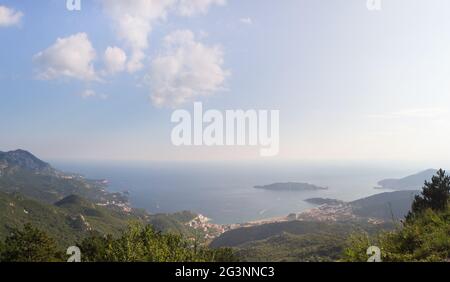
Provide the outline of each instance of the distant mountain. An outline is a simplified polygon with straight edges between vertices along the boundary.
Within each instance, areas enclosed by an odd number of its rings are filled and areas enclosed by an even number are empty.
[[[325,213],[335,213],[334,218],[339,221],[346,220],[353,218],[358,219],[379,219],[385,221],[400,220],[404,218],[410,210],[415,195],[421,192],[417,190],[406,190],[404,191],[395,191],[382,193],[359,199],[351,202],[346,202],[334,199],[316,198],[306,199],[307,202],[321,206],[316,208],[314,212],[307,211],[299,214],[299,218],[303,219],[306,213],[308,219],[323,218]],[[346,212],[343,216],[338,216],[338,213]]]
[[[31,199],[17,193],[8,193],[0,192],[0,241],[4,239],[13,228],[21,228],[24,224],[29,223],[53,236],[62,247],[73,245],[92,233],[118,235],[122,230],[126,229],[130,222],[139,222],[151,224],[155,230],[166,233],[171,233],[180,234],[188,238],[195,238],[201,240],[205,233],[203,230],[197,230],[187,225],[187,222],[199,215],[189,212],[183,212],[172,214],[158,214],[152,215],[139,211],[128,213],[119,210],[97,205],[82,197],[75,195],[71,195],[53,204],[48,204]]]
[[[389,221],[393,218],[397,220],[403,219],[407,214],[410,211],[414,196],[421,192],[417,190],[408,190],[406,191],[401,191],[389,192],[378,194],[357,200],[349,203],[351,206],[354,214],[361,217],[377,218]]]
[[[4,174],[17,172],[19,170],[24,170],[35,173],[47,174],[51,174],[57,172],[47,163],[42,161],[30,153],[26,151],[22,150],[14,150],[16,151],[2,152],[0,150],[0,175]]]
[[[430,181],[432,177],[436,174],[437,170],[435,169],[429,169],[403,178],[397,179],[385,179],[378,182],[379,187],[384,189],[399,190],[420,190],[423,186],[425,181]]]
[[[7,152],[0,152],[0,191],[14,193],[19,193],[29,198],[47,203],[52,204],[70,195],[77,195],[99,204],[114,206],[121,209],[128,209],[128,197],[120,193],[111,193],[107,192],[107,186],[102,180],[89,180],[77,174],[69,173],[64,173],[53,168],[47,163],[39,159],[29,152],[22,150]]]
[[[207,233],[189,226],[188,222],[199,215],[189,212],[182,212],[174,214],[160,214],[152,215],[143,210],[133,209],[129,206],[127,195],[120,193],[112,193],[107,191],[107,183],[102,180],[89,180],[78,174],[61,172],[23,149],[9,152],[0,152],[0,240],[6,236],[12,228],[20,228],[26,223],[30,223],[54,236],[60,244],[66,246],[75,244],[77,240],[84,238],[90,232],[115,235],[128,226],[131,221],[135,221],[152,224],[157,231],[179,233],[183,235],[196,238]]]
[[[321,190],[325,190],[329,188],[325,187],[322,187],[307,183],[292,182],[288,182],[286,183],[275,183],[267,185],[259,186],[254,186],[254,188],[259,189],[271,190],[276,191],[306,191]]]

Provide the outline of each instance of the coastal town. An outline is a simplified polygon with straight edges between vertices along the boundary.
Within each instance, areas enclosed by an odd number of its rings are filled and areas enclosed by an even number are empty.
[[[219,236],[227,231],[239,228],[252,227],[265,224],[294,221],[307,221],[330,222],[357,220],[362,220],[368,223],[377,225],[384,223],[384,220],[376,218],[363,218],[354,214],[352,207],[350,204],[343,202],[337,202],[334,204],[323,204],[299,213],[292,213],[286,216],[276,217],[235,224],[216,224],[212,223],[210,218],[200,214],[186,224],[190,227],[201,231],[205,234],[203,239],[211,240]]]

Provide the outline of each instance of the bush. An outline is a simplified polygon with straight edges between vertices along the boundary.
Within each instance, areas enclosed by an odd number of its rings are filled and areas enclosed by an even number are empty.
[[[371,239],[367,236],[363,234],[357,234],[349,238],[348,243],[348,247],[344,253],[344,261],[367,261],[366,251],[369,246],[374,245],[380,247],[383,261],[448,261],[450,258],[450,207],[449,202],[450,178],[445,175],[445,171],[439,170],[436,176],[433,177],[431,182],[426,182],[421,195],[416,196],[412,206],[412,210],[408,215],[403,225],[400,229],[390,232],[385,232]]]
[[[131,224],[128,229],[124,231],[121,237],[115,239],[110,236],[96,236],[90,237],[82,241],[80,245],[84,261],[124,262],[175,262],[228,261],[235,261],[231,250],[225,249],[214,250],[201,247],[190,241],[183,239],[180,235],[170,234],[164,234],[156,231],[149,225]]]
[[[6,239],[1,250],[0,257],[0,261],[17,262],[51,262],[60,261],[63,257],[61,252],[58,251],[55,241],[45,233],[28,224],[24,226],[23,230],[13,229],[11,235],[6,238]]]
[[[110,235],[105,236],[93,233],[79,244],[81,252],[81,258],[83,262],[227,262],[238,261],[230,249],[211,249],[197,245],[195,242],[185,240],[181,235],[165,234],[155,231],[151,225],[131,224],[122,234],[120,237],[114,238]],[[4,243],[0,242],[0,261],[9,262],[63,262],[67,259],[62,251],[58,250],[55,241],[44,232],[37,229],[29,225],[25,225],[23,230],[14,229],[9,237],[7,237]]]

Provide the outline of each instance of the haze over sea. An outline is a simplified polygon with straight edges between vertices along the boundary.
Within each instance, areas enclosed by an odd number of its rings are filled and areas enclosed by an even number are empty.
[[[380,179],[406,176],[427,168],[419,165],[408,165],[372,163],[344,163],[334,162],[330,163],[312,162],[242,162],[238,164],[229,162],[117,162],[51,161],[54,166],[62,171],[79,173],[89,178],[109,180],[109,191],[129,191],[131,204],[138,208],[143,208],[152,213],[169,213],[186,210],[202,214],[221,224],[238,223],[285,215],[290,213],[303,211],[314,206],[305,202],[304,199],[315,197],[333,198],[348,201],[383,192],[373,188]],[[310,191],[271,191],[252,188],[256,185],[270,184],[276,182],[305,182],[329,188],[328,190]]]

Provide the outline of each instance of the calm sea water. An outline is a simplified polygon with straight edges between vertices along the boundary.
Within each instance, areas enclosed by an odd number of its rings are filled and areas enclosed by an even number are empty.
[[[402,177],[416,172],[421,169],[369,164],[346,164],[336,163],[332,164],[312,163],[254,163],[248,162],[242,163],[220,162],[203,163],[135,162],[131,163],[119,162],[78,162],[54,161],[52,165],[64,171],[81,173],[89,178],[109,179],[111,191],[130,191],[130,201],[134,207],[143,208],[152,213],[172,212],[189,210],[206,215],[218,224],[237,223],[284,215],[305,210],[314,206],[305,202],[304,199],[315,197],[323,197],[334,198],[348,201],[383,192],[373,188],[379,180],[392,177]],[[269,191],[252,188],[253,186],[288,181],[297,182],[306,182],[321,186],[329,187],[329,190],[301,192],[285,191]]]

